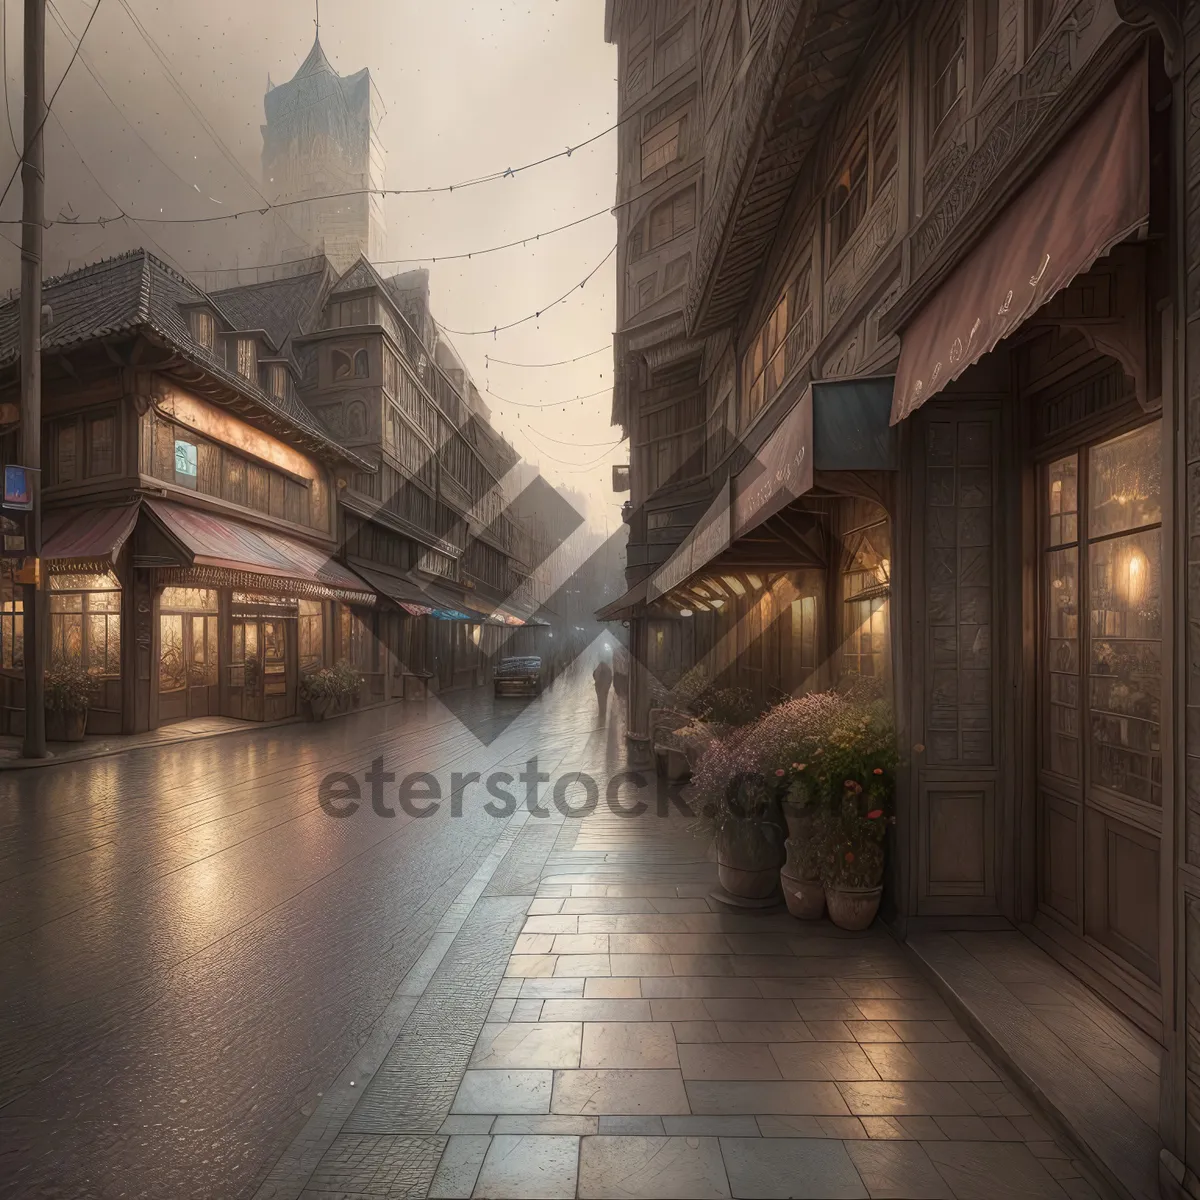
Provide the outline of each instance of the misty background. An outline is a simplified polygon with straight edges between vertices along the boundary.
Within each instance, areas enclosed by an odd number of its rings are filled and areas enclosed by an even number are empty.
[[[259,265],[270,228],[286,211],[211,221],[211,217],[267,207],[261,165],[263,98],[269,83],[290,80],[311,49],[315,33],[315,0],[100,1],[81,54],[60,88],[46,129],[47,277],[142,246],[210,290],[239,282],[233,268]],[[469,367],[492,412],[493,423],[551,483],[572,487],[597,533],[619,529],[622,498],[611,491],[611,466],[629,459],[610,422],[616,276],[614,200],[617,136],[611,131],[572,154],[502,180],[435,194],[386,197],[386,273],[428,266],[434,314]],[[435,0],[324,0],[320,7],[322,46],[342,76],[369,68],[386,110],[379,132],[386,156],[385,188],[440,188],[533,162],[600,134],[616,122],[616,49],[603,41],[603,0]],[[6,113],[0,117],[0,178],[7,185],[21,155],[22,0],[2,0]],[[96,0],[51,0],[47,26],[47,96],[55,94]],[[17,177],[0,208],[0,290],[18,286],[21,196]],[[527,245],[444,263],[433,259],[485,250],[596,214],[602,215]],[[536,319],[495,335],[471,335],[533,315],[594,272],[586,286]],[[544,364],[591,354],[577,363],[535,368],[494,363]]]

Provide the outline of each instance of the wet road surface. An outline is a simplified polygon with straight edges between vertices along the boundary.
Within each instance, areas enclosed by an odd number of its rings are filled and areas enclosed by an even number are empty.
[[[0,1197],[236,1197],[251,1194],[319,1102],[321,1093],[361,1048],[400,980],[421,955],[440,919],[499,838],[508,821],[484,813],[481,789],[469,792],[457,819],[446,804],[430,818],[372,813],[368,784],[354,817],[334,820],[318,803],[320,784],[332,771],[363,776],[377,757],[394,773],[433,772],[448,799],[452,772],[520,771],[533,754],[552,776],[580,761],[617,763],[620,739],[612,707],[606,730],[598,727],[590,681],[581,673],[562,678],[537,701],[497,701],[478,691],[457,717],[437,703],[398,705],[323,724],[289,726],[0,777]]]

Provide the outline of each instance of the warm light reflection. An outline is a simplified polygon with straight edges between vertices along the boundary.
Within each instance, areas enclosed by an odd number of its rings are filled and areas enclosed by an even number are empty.
[[[748,573],[747,578],[753,589],[757,591],[762,589],[763,585],[763,580],[757,575]]]
[[[1124,599],[1130,607],[1140,607],[1144,602],[1148,593],[1149,581],[1149,562],[1141,550],[1131,549],[1125,559],[1124,568],[1119,577]]]
[[[747,593],[744,585],[736,577],[730,576],[723,576],[723,581],[736,596],[743,596]]]

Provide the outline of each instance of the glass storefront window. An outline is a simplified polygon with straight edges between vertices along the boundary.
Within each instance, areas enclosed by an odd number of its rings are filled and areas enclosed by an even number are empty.
[[[80,666],[96,677],[118,677],[121,670],[121,594],[118,581],[112,573],[102,574],[50,575],[48,650],[50,663],[63,662]]]
[[[1079,455],[1070,455],[1050,463],[1045,470],[1042,572],[1043,654],[1043,770],[1151,807],[1161,805],[1162,553],[1161,422],[1155,422],[1086,449],[1086,486],[1081,488]]]
[[[1157,422],[1092,448],[1090,455],[1088,535],[1097,538],[1162,523],[1161,484],[1161,426]]]
[[[218,613],[218,594],[216,590],[191,588],[168,587],[163,591],[160,603],[161,610],[187,612]]]
[[[0,568],[0,665],[7,669],[23,670],[23,608],[22,589],[14,583],[11,566],[4,564]]]

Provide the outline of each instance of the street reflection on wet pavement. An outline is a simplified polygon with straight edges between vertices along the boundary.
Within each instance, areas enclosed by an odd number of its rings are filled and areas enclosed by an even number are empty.
[[[148,749],[96,760],[0,775],[0,934],[3,938],[0,1010],[0,1196],[232,1197],[252,1194],[319,1103],[322,1092],[359,1050],[401,980],[429,945],[434,929],[513,819],[488,815],[483,788],[468,789],[457,818],[446,801],[434,815],[418,819],[395,804],[396,784],[385,785],[393,817],[374,813],[367,783],[354,816],[336,820],[319,805],[320,781],[335,771],[363,778],[378,757],[388,773],[433,773],[449,801],[452,772],[520,771],[534,754],[543,773],[619,770],[623,741],[613,707],[601,729],[586,671],[565,674],[538,701],[496,700],[482,690],[454,715],[435,700],[368,711],[323,724],[291,726]],[[551,823],[562,823],[543,787]],[[517,783],[519,816],[525,788]]]

